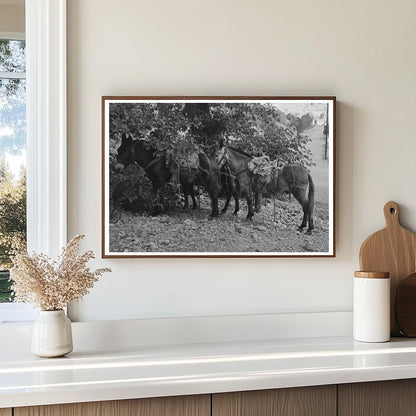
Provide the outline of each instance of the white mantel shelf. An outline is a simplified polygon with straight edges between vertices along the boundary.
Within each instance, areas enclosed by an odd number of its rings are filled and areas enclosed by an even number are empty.
[[[36,358],[29,353],[0,353],[0,407],[15,407],[33,405],[79,402],[224,392],[371,381],[411,378],[416,378],[416,339],[394,338],[390,343],[370,344],[354,342],[349,336],[321,338],[220,342],[179,345],[149,346],[108,351],[76,351],[65,358],[53,359]]]

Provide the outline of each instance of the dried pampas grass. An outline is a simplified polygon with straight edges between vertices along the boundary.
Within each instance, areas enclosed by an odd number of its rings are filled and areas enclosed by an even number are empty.
[[[94,258],[93,251],[88,251],[83,254],[78,254],[80,242],[85,235],[76,235],[63,249],[58,261],[54,261],[44,254],[35,254],[29,255],[25,249],[17,253],[12,260],[13,266],[10,272],[10,278],[14,282],[12,288],[15,294],[15,302],[23,302],[34,303],[42,310],[52,311],[61,309],[69,305],[72,301],[80,299],[87,294],[102,274],[112,270],[108,268],[103,268],[92,271],[87,266],[88,261]]]

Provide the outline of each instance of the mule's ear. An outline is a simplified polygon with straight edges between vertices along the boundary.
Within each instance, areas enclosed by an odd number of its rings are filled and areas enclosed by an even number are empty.
[[[126,133],[123,133],[122,136],[122,142],[129,143],[133,142],[132,141],[132,137]]]

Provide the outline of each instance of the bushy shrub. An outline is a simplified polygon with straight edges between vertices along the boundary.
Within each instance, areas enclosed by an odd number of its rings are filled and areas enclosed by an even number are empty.
[[[153,189],[152,184],[142,168],[135,164],[129,166],[121,172],[118,172],[113,169],[110,178],[110,217],[117,212],[120,208],[137,213],[150,213],[155,215],[182,205],[184,201],[177,184],[173,183],[169,183],[157,194]],[[109,219],[117,221],[117,217]]]

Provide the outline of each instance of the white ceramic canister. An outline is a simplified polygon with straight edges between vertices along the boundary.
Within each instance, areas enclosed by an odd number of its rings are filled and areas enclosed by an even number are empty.
[[[353,336],[356,341],[367,342],[386,342],[390,340],[390,280],[388,272],[375,272],[355,271],[354,276],[353,313]]]

